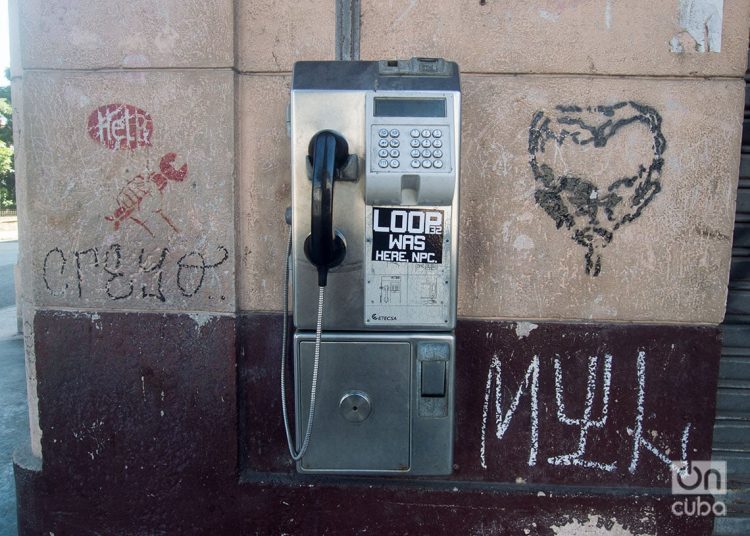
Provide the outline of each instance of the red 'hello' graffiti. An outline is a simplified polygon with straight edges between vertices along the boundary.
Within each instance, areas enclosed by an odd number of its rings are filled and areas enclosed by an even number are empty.
[[[92,112],[88,119],[88,132],[91,138],[110,149],[128,149],[133,150],[139,147],[150,146],[153,132],[153,123],[150,114],[139,108],[128,104],[114,103],[101,106]]]
[[[176,158],[176,153],[170,152],[162,157],[160,163],[160,172],[151,172],[147,176],[139,175],[131,179],[119,193],[117,199],[118,207],[111,216],[106,216],[105,220],[114,222],[114,227],[117,231],[124,220],[130,219],[141,226],[152,236],[155,236],[146,223],[149,213],[156,214],[166,222],[175,232],[180,232],[170,219],[162,210],[162,192],[169,181],[182,182],[188,174],[188,167],[185,163],[177,170],[173,165]]]

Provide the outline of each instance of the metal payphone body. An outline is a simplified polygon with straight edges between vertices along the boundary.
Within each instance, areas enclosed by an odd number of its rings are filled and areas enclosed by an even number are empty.
[[[292,267],[293,293],[296,435],[299,449],[309,413],[320,275],[311,260],[320,241],[310,240],[315,217],[310,208],[321,201],[311,183],[315,134],[330,132],[349,150],[346,162],[335,153],[340,166],[332,177],[330,196],[329,214],[340,249],[344,250],[328,272],[320,348],[320,360],[314,420],[308,448],[298,464],[299,471],[370,474],[450,474],[452,467],[455,345],[460,129],[460,90],[458,66],[441,58],[370,62],[297,62],[293,73],[290,110],[292,159]]]

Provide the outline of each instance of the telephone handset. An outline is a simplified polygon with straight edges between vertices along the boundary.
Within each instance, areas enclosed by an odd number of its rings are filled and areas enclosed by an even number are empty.
[[[346,164],[348,156],[348,144],[342,136],[330,131],[321,131],[313,136],[309,144],[308,153],[312,166],[312,187],[310,235],[306,238],[304,246],[305,255],[318,271],[318,285],[322,287],[327,285],[328,270],[341,264],[346,254],[346,245],[342,234],[333,228],[333,205],[334,181],[340,169]]]
[[[292,196],[291,225],[284,302],[282,364],[286,356],[287,302],[290,273],[293,280],[295,418],[296,442],[291,439],[284,393],[285,367],[281,369],[282,405],[289,449],[301,473],[446,475],[452,471],[455,342],[460,138],[460,84],[457,64],[440,59],[414,58],[373,62],[296,62],[293,72],[289,123],[292,151]]]

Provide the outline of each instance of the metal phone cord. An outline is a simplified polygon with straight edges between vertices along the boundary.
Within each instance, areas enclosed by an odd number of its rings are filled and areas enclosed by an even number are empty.
[[[287,252],[283,303],[284,303],[281,362],[281,372],[280,377],[282,410],[288,449],[293,460],[298,461],[303,457],[309,445],[315,409],[320,352],[322,329],[322,323],[324,296],[324,286],[319,286],[319,290],[313,366],[310,400],[310,409],[303,441],[299,451],[295,450],[288,421],[288,415],[286,401],[286,380],[285,370],[287,346],[288,318],[288,303],[290,264],[292,240],[292,232],[290,227],[287,244]]]

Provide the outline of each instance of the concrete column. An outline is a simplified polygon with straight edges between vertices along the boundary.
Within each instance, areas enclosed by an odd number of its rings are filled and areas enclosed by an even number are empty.
[[[51,426],[39,412],[35,347],[47,334],[34,331],[35,319],[41,309],[96,321],[102,311],[189,311],[200,326],[215,314],[234,312],[234,155],[233,12],[231,2],[132,2],[113,7],[99,2],[11,2],[12,66],[14,100],[22,278],[21,300],[26,344],[32,453],[40,458]],[[48,405],[63,393],[49,393]]]

